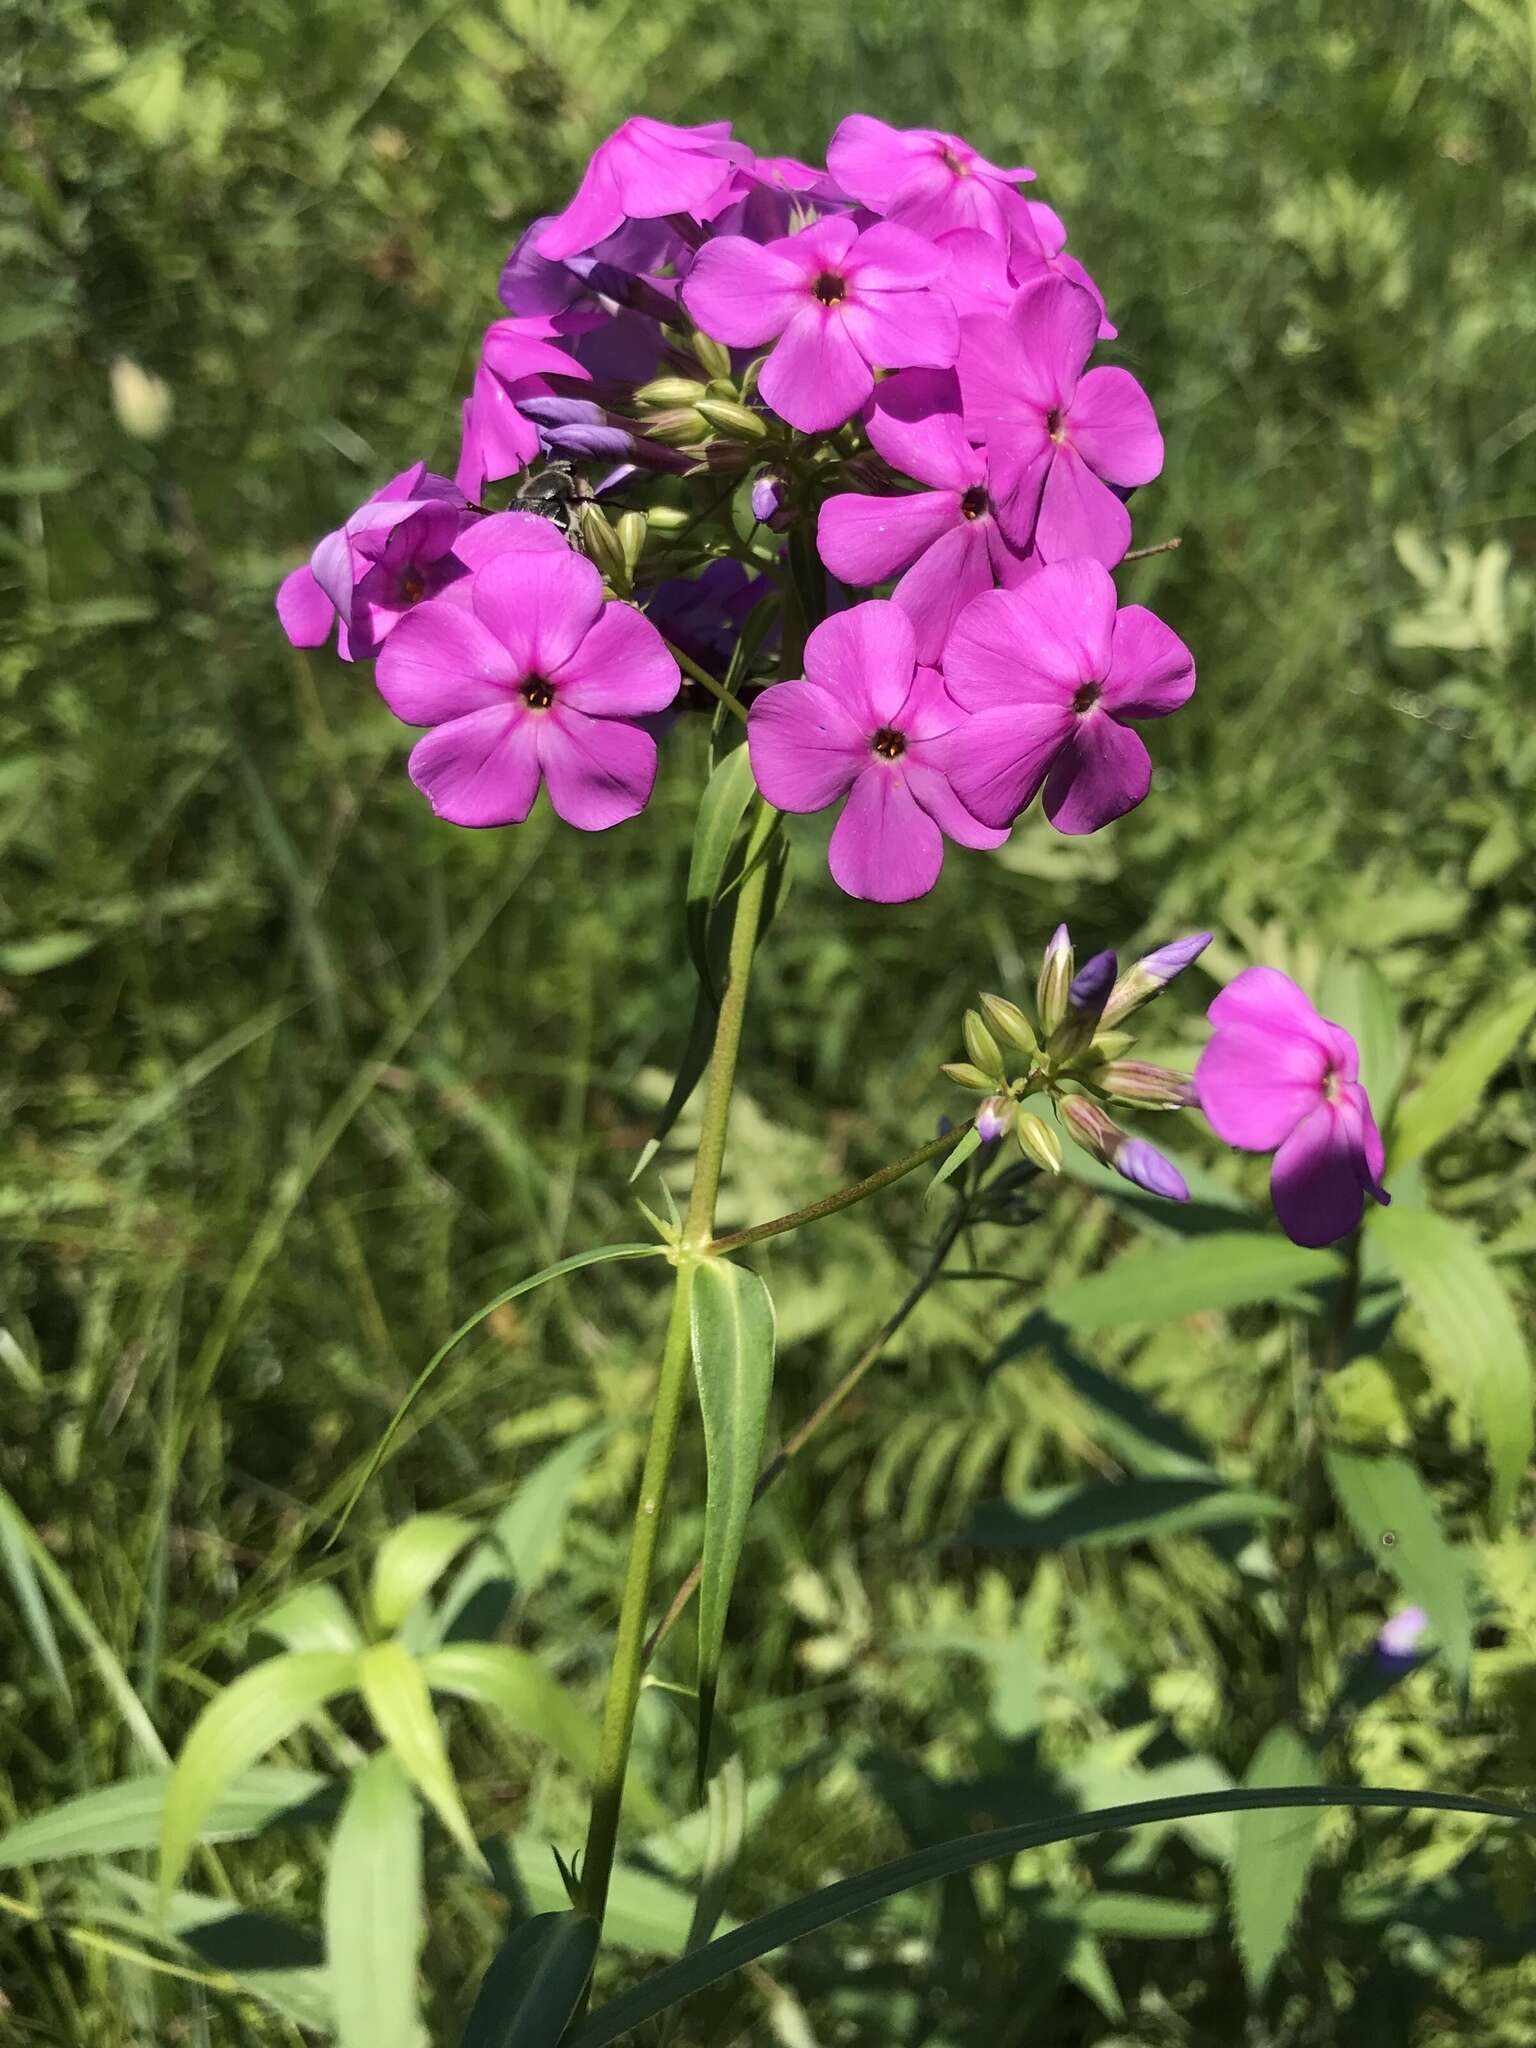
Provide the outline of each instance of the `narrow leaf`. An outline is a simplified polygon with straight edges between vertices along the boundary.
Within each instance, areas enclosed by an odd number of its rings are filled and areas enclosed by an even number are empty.
[[[686,914],[689,945],[701,984],[717,1004],[716,972],[709,942],[710,913],[716,902],[743,816],[756,791],[747,746],[740,745],[726,755],[711,775],[701,800],[694,832],[686,890]]]
[[[1320,1814],[1317,1810],[1254,1809],[1238,1814],[1231,1887],[1234,1928],[1248,1984],[1255,1996],[1261,1995],[1285,1945],[1302,1900],[1312,1860]],[[1293,1728],[1283,1724],[1271,1730],[1256,1750],[1243,1781],[1248,1789],[1322,1783],[1313,1749]]]
[[[647,1170],[694,1092],[708,1064],[714,1037],[717,1006],[710,990],[702,984],[696,997],[684,1050],[666,1101],[658,1115],[652,1135],[641,1151],[629,1177],[631,1185]]]
[[[1443,1393],[1472,1418],[1486,1446],[1493,1481],[1489,1520],[1495,1528],[1507,1518],[1534,1449],[1531,1360],[1526,1340],[1499,1275],[1467,1226],[1426,1209],[1404,1207],[1376,1211],[1371,1220],[1372,1237],[1381,1247],[1422,1325],[1423,1351]]]
[[[439,1607],[435,1639],[467,1638],[488,1640],[494,1637],[510,1610],[514,1593],[527,1596],[554,1571],[563,1546],[565,1526],[576,1491],[589,1470],[598,1447],[612,1435],[613,1424],[602,1423],[580,1431],[547,1456],[515,1487],[511,1499],[459,1570]]]
[[[1505,995],[1458,1029],[1451,1046],[1420,1087],[1404,1098],[1391,1134],[1390,1167],[1402,1166],[1426,1153],[1463,1122],[1477,1104],[1486,1086],[1519,1046],[1536,1014],[1536,972],[1523,975]]]
[[[369,1648],[357,1662],[357,1683],[381,1737],[470,1860],[484,1869],[484,1860],[463,1807],[421,1666],[401,1644],[392,1641]]]
[[[417,1959],[422,1937],[420,1813],[408,1782],[396,1759],[385,1751],[370,1758],[356,1773],[330,1845],[325,1884],[326,1947],[339,2048],[414,2048],[419,2038]]]
[[[50,1678],[67,1718],[74,1712],[74,1702],[53,1625],[34,1564],[11,1519],[0,1514],[0,1559],[5,1565],[24,1624],[39,1659]]]
[[[1152,1477],[1040,1490],[1032,1496],[979,1503],[954,1541],[989,1549],[1049,1550],[1070,1545],[1124,1544],[1254,1520],[1281,1518],[1292,1512],[1288,1503],[1279,1497],[1193,1477]]]
[[[1451,1544],[1440,1527],[1431,1499],[1415,1468],[1402,1458],[1373,1456],[1331,1447],[1325,1454],[1331,1486],[1358,1540],[1377,1566],[1394,1577],[1409,1601],[1425,1610],[1450,1671],[1464,1689],[1469,1679],[1474,1624],[1471,1600],[1471,1562],[1469,1553]]]
[[[477,1533],[475,1526],[461,1518],[443,1514],[414,1515],[385,1538],[375,1555],[370,1596],[375,1626],[384,1633],[396,1631],[452,1560]]]
[[[173,1890],[210,1812],[235,1779],[338,1694],[356,1684],[360,1660],[346,1652],[320,1651],[280,1655],[244,1672],[207,1704],[191,1729],[179,1755],[166,1794],[160,1837],[160,1883],[162,1898]]]
[[[940,1188],[979,1148],[983,1141],[973,1123],[957,1141],[953,1149],[946,1155],[928,1184],[924,1196],[925,1208],[934,1200]]]
[[[510,1728],[541,1741],[581,1773],[589,1776],[595,1769],[598,1746],[597,1725],[532,1654],[507,1644],[462,1642],[435,1649],[420,1659],[420,1671],[431,1689],[469,1700],[489,1710]]]
[[[694,1270],[690,1306],[692,1353],[700,1403],[707,1462],[707,1487],[698,1616],[699,1778],[702,1786],[710,1750],[710,1732],[729,1604],[759,1470],[774,1368],[775,1320],[769,1289],[754,1271],[725,1260],[708,1258]]]
[[[259,1629],[293,1651],[357,1651],[363,1647],[362,1637],[353,1616],[336,1588],[328,1583],[317,1583],[298,1590],[284,1598],[260,1618]]]
[[[1048,1293],[1043,1307],[1052,1317],[1073,1330],[1084,1331],[1129,1323],[1160,1324],[1199,1311],[1225,1310],[1253,1303],[1289,1300],[1303,1290],[1337,1276],[1342,1266],[1335,1254],[1303,1249],[1280,1237],[1258,1232],[1232,1231],[1205,1235],[1185,1242],[1138,1246],[1102,1271]]]
[[[582,1998],[596,1956],[600,1931],[597,1921],[575,1911],[540,1914],[515,1928],[487,1970],[460,2041],[460,2048],[553,2048],[561,2039]]]
[[[0,1836],[0,1869],[78,1857],[107,1857],[154,1848],[159,1839],[171,1773],[161,1772],[90,1790],[19,1823]],[[242,1839],[256,1834],[327,1790],[332,1781],[319,1774],[284,1767],[258,1765],[233,1781],[208,1810],[198,1831],[200,1840],[213,1842]]]

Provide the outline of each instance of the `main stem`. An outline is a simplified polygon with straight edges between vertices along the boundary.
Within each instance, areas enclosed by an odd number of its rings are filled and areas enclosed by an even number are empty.
[[[748,985],[771,864],[762,849],[739,888],[724,991],[706,1081],[705,1104],[689,1202],[678,1256],[676,1280],[623,1588],[614,1657],[604,1712],[591,1816],[581,1874],[582,1908],[601,1923],[607,1900],[643,1662],[645,1630],[655,1553],[690,1366],[690,1305],[693,1268],[711,1240]]]

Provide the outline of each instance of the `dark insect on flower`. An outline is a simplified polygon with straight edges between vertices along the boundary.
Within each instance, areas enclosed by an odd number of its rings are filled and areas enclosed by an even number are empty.
[[[583,506],[597,502],[589,482],[577,475],[571,463],[557,461],[529,474],[521,483],[516,494],[516,505],[550,520],[575,549],[584,552],[580,529],[580,514]]]

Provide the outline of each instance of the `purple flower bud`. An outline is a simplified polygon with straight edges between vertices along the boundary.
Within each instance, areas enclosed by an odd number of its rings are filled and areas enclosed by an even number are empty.
[[[1195,1099],[1192,1077],[1177,1070],[1149,1062],[1129,1059],[1110,1062],[1099,1069],[1095,1077],[1099,1086],[1117,1100],[1160,1108],[1181,1108],[1191,1106]]]
[[[987,1098],[980,1106],[976,1114],[975,1123],[978,1134],[984,1142],[990,1142],[1005,1134],[1012,1124],[1015,1106],[1011,1097],[1004,1094],[997,1094]]]
[[[1390,1664],[1405,1664],[1414,1658],[1419,1641],[1429,1625],[1429,1617],[1423,1608],[1411,1606],[1392,1615],[1379,1631],[1376,1641],[1376,1650],[1379,1658]]]
[[[1132,1183],[1155,1195],[1175,1201],[1186,1201],[1190,1198],[1187,1184],[1176,1166],[1154,1147],[1143,1140],[1126,1137],[1109,1162],[1115,1171]]]
[[[1068,996],[1068,1010],[1075,1012],[1090,1012],[1097,1017],[1116,978],[1117,962],[1115,952],[1107,950],[1094,956],[1077,972],[1070,985]]]
[[[1103,1111],[1085,1097],[1073,1095],[1061,1100],[1059,1106],[1061,1118],[1073,1140],[1102,1164],[1111,1164],[1122,1144],[1127,1142],[1125,1135]]]
[[[758,473],[751,486],[750,499],[753,518],[774,530],[781,530],[786,519],[785,504],[785,480],[774,471],[766,469]]]
[[[1103,1011],[1101,1027],[1108,1028],[1157,995],[1211,944],[1211,933],[1200,933],[1170,942],[1134,963],[1120,979],[1111,993]]]
[[[1138,963],[1143,971],[1165,985],[1182,973],[1211,943],[1212,933],[1198,933],[1169,943],[1146,956]]]

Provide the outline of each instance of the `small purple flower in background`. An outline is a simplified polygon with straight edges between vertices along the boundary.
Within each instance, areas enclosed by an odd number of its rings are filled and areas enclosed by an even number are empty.
[[[1066,834],[1090,833],[1141,803],[1150,785],[1151,757],[1126,720],[1163,717],[1188,700],[1196,684],[1192,658],[1181,640],[1151,612],[1138,604],[1118,610],[1109,572],[1094,560],[1075,560],[1044,566],[1021,588],[983,593],[961,613],[944,653],[944,673],[951,695],[972,715],[956,728],[949,769],[958,795],[976,816],[997,827],[1010,823],[1044,785],[1044,807],[1052,825]]]
[[[1098,331],[1099,307],[1088,290],[1054,275],[1020,292],[1009,314],[973,314],[963,322],[958,368],[968,429],[989,444],[1000,521],[1016,547],[1036,546],[1047,561],[1086,555],[1112,567],[1130,545],[1131,519],[1117,491],[1151,482],[1163,468],[1163,442],[1150,401],[1130,372],[1110,366],[1083,372]]]
[[[656,768],[656,742],[633,721],[672,702],[680,676],[656,628],[626,603],[606,602],[597,569],[558,543],[513,546],[476,571],[467,592],[418,606],[384,645],[377,671],[378,689],[404,722],[433,728],[413,749],[408,768],[438,816],[464,826],[483,827],[522,822],[544,781],[557,816],[584,830],[602,830],[637,814],[649,799]]]
[[[847,797],[830,843],[829,864],[835,881],[851,896],[884,903],[911,901],[932,889],[942,868],[944,836],[974,848],[996,848],[1007,834],[981,825],[956,796],[946,773],[949,734],[961,717],[936,670],[918,665],[912,624],[903,609],[888,601],[874,600],[827,619],[807,638],[804,680],[779,683],[754,701],[749,714],[748,739],[754,776],[767,802],[790,812],[815,812]]]
[[[590,374],[571,355],[551,343],[523,330],[514,319],[494,322],[486,331],[470,397],[464,404],[462,445],[455,478],[460,489],[478,500],[486,484],[517,474],[539,455],[542,444],[538,425],[522,409],[528,401],[551,396],[550,376],[588,382]]]
[[[418,462],[392,479],[316,546],[309,563],[289,573],[277,591],[276,606],[283,629],[294,646],[320,646],[337,630],[337,653],[346,661],[369,657],[410,607],[467,573],[454,545],[475,516],[460,488]]]
[[[855,113],[844,118],[827,146],[828,171],[845,193],[883,217],[931,238],[951,229],[975,228],[1006,239],[1013,188],[1036,175],[1029,167],[995,167],[960,136],[929,129],[899,130],[871,116]]]
[[[1422,1607],[1411,1606],[1394,1612],[1378,1632],[1375,1647],[1379,1660],[1391,1666],[1405,1666],[1415,1661],[1420,1641],[1429,1627],[1429,1616]]]
[[[932,487],[922,492],[882,496],[842,493],[825,500],[818,521],[818,547],[823,561],[843,582],[865,587],[900,575],[893,597],[913,619],[919,662],[938,663],[956,617],[972,599],[996,584],[1018,584],[1040,565],[1011,546],[998,524],[990,496],[987,454],[968,441],[960,414],[958,385],[950,371],[906,370],[879,384],[865,425],[873,446],[892,468]]]
[[[1216,1031],[1197,1063],[1195,1081],[1200,1105],[1217,1136],[1242,1150],[1275,1151],[1271,1187],[1278,1218],[1287,1235],[1298,1244],[1321,1248],[1349,1235],[1360,1223],[1367,1193],[1383,1205],[1390,1199],[1381,1182],[1385,1154],[1367,1094],[1358,1079],[1358,1049],[1349,1032],[1320,1016],[1297,983],[1273,968],[1257,966],[1244,970],[1214,999],[1207,1013]]]
[[[757,384],[764,402],[804,433],[840,426],[866,403],[874,388],[873,368],[948,367],[959,346],[958,321],[949,300],[932,289],[946,271],[948,259],[921,236],[885,222],[860,233],[853,220],[831,217],[766,245],[727,235],[704,245],[682,288],[687,312],[707,335],[734,348],[774,343]]]
[[[632,116],[596,148],[569,206],[543,226],[536,244],[537,254],[556,260],[591,250],[628,220],[651,220],[679,214],[706,221],[729,198],[736,164],[751,161],[751,151],[731,141],[729,121],[681,128],[643,116]]]

